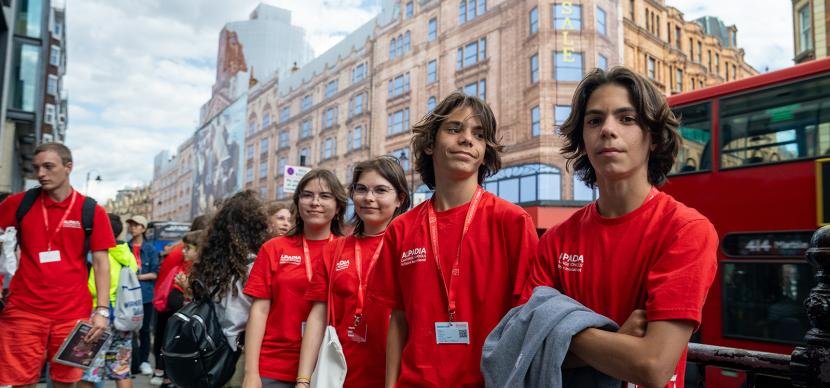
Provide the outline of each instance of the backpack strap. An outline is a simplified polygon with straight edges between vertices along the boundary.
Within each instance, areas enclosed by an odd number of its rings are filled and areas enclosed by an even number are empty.
[[[20,246],[22,237],[22,231],[21,227],[22,221],[25,216],[33,206],[35,201],[40,195],[41,191],[41,187],[36,187],[26,191],[16,211],[16,220],[17,234],[18,246]]]
[[[345,241],[347,237],[341,237],[335,241],[335,249],[328,275],[329,280],[327,302],[327,317],[326,321],[328,325],[335,325],[334,319],[332,298],[333,300],[333,293],[332,289],[333,285],[333,280],[335,267],[338,260],[341,256],[345,245]]]
[[[90,246],[89,244],[94,225],[94,216],[97,203],[93,198],[89,197],[85,197],[82,207],[82,215],[81,219],[85,234],[84,247],[84,253],[89,252]]]

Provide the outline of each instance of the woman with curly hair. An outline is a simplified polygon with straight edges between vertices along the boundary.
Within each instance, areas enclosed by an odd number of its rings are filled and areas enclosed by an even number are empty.
[[[303,299],[312,277],[312,263],[321,257],[324,246],[336,236],[342,236],[342,223],[348,198],[340,183],[331,171],[320,169],[310,170],[301,180],[293,196],[292,212],[295,216],[294,225],[287,235],[269,240],[260,250],[244,292],[254,298],[246,331],[246,366],[244,388],[269,387],[294,387],[297,376],[301,343],[306,319],[311,309],[311,304]]]
[[[218,289],[214,300],[217,314],[225,335],[233,350],[238,350],[238,338],[245,328],[252,299],[242,292],[247,280],[257,252],[269,236],[267,218],[262,204],[255,191],[247,190],[238,193],[227,199],[213,217],[205,233],[199,252],[199,258],[194,262],[190,276],[190,284],[195,297],[199,297]],[[193,287],[197,279],[204,287]]]
[[[390,309],[365,300],[365,288],[383,245],[384,232],[391,221],[409,208],[410,198],[405,174],[398,160],[388,156],[382,156],[358,163],[353,170],[353,178],[349,187],[350,195],[355,205],[355,214],[352,221],[355,227],[353,235],[340,239],[327,245],[320,260],[315,262],[312,280],[305,296],[313,305],[307,319],[307,324],[303,339],[298,377],[310,376],[314,370],[326,326],[327,310],[331,312],[330,324],[334,326],[342,345],[348,368],[344,387],[382,387],[384,383],[386,341]]]

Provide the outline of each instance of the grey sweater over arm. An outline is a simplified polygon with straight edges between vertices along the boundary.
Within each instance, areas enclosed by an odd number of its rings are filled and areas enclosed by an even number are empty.
[[[576,301],[549,287],[536,287],[527,304],[511,309],[498,325],[488,336],[483,347],[481,369],[487,387],[509,387],[513,388],[530,387],[601,387],[616,388],[620,386],[620,381],[603,374],[590,367],[562,370],[561,366],[567,354],[572,337],[586,328],[600,328],[606,330],[615,331],[619,328],[613,321],[592,311]]]

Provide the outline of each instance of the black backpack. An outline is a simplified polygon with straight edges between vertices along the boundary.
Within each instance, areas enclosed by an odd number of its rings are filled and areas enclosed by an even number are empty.
[[[161,352],[167,374],[174,384],[183,388],[207,388],[222,387],[232,376],[241,351],[233,351],[222,331],[222,327],[216,314],[213,300],[218,290],[216,286],[209,296],[194,301],[178,310],[168,321],[165,331]],[[193,285],[204,288],[203,284],[197,280]]]
[[[20,226],[24,217],[33,206],[35,202],[40,195],[41,191],[41,187],[36,187],[26,191],[16,211],[17,235],[19,246],[21,241],[22,231]],[[85,197],[82,208],[82,226],[85,232],[84,253],[88,252],[89,248],[89,241],[94,225],[94,213],[97,204],[95,200],[89,197]]]

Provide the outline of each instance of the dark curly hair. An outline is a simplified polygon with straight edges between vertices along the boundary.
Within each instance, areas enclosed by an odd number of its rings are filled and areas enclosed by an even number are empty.
[[[596,187],[596,173],[588,158],[584,143],[583,130],[587,104],[593,92],[602,86],[610,84],[618,85],[626,89],[632,104],[637,113],[638,123],[642,129],[649,131],[654,148],[648,155],[648,182],[658,187],[666,182],[666,175],[670,172],[681,144],[682,139],[677,130],[679,123],[661,92],[646,78],[624,67],[617,66],[606,72],[601,69],[595,69],[582,80],[574,93],[571,113],[559,129],[566,139],[560,153],[567,159],[568,169],[572,166],[575,174],[590,187]]]
[[[420,175],[424,183],[431,189],[435,189],[435,173],[432,156],[427,154],[424,150],[433,147],[439,129],[453,111],[458,108],[469,107],[479,119],[484,130],[485,146],[485,152],[483,164],[479,167],[478,176],[478,183],[482,184],[485,178],[498,172],[501,167],[500,151],[504,148],[496,137],[497,123],[494,115],[488,104],[477,97],[465,95],[459,92],[453,92],[441,101],[441,103],[412,128],[413,134],[411,142],[414,154],[415,168]]]
[[[300,195],[305,189],[306,185],[316,178],[324,181],[335,198],[337,207],[335,215],[330,224],[330,232],[336,236],[343,236],[343,227],[348,198],[345,190],[342,185],[333,172],[325,169],[312,169],[302,177],[293,194],[291,211],[294,224],[287,234],[287,236],[293,236],[303,234],[304,228],[304,222],[299,214],[299,205]]]
[[[215,287],[220,287],[217,295],[221,298],[229,292],[237,297],[236,281],[240,280],[243,284],[247,281],[249,256],[257,254],[260,248],[269,237],[267,218],[258,194],[251,190],[245,190],[234,195],[224,202],[222,206],[212,217],[203,238],[198,260],[194,262],[190,277],[192,285],[195,280],[201,281],[207,289],[193,288],[194,296],[203,296]]]

